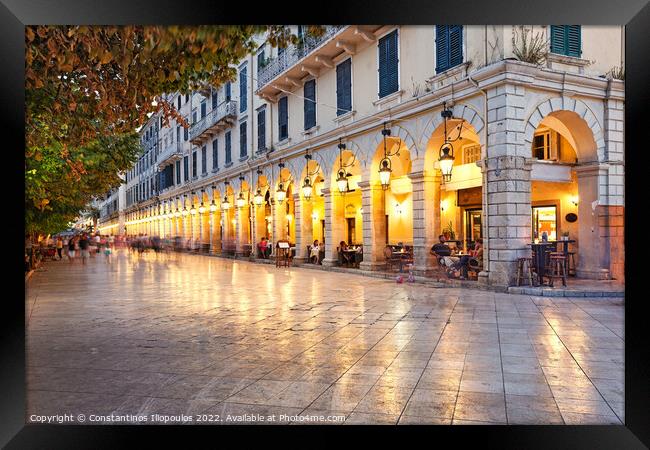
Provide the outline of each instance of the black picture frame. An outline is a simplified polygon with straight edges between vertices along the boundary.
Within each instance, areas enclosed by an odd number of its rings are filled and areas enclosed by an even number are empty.
[[[626,88],[625,131],[627,177],[625,195],[634,215],[643,204],[643,171],[647,167],[646,134],[650,96],[650,53],[649,49],[650,7],[646,0],[611,1],[599,0],[524,2],[519,0],[461,1],[443,7],[440,3],[422,0],[399,4],[386,0],[367,2],[346,2],[329,8],[317,3],[266,3],[247,8],[236,2],[219,3],[197,0],[190,4],[166,0],[96,2],[80,0],[3,0],[0,4],[0,52],[2,64],[0,113],[5,134],[4,144],[8,167],[5,171],[5,239],[9,244],[4,258],[9,262],[4,274],[11,287],[19,283],[18,262],[20,238],[15,235],[25,227],[20,212],[24,207],[14,188],[24,182],[24,163],[18,149],[24,146],[24,24],[108,24],[293,23],[407,23],[415,24],[452,23],[480,24],[562,23],[626,25]],[[647,316],[643,312],[647,295],[642,292],[643,265],[633,263],[639,254],[628,250],[625,269],[627,297],[625,308],[626,329],[625,426],[532,426],[372,427],[371,434],[383,439],[392,433],[403,443],[404,433],[420,432],[425,442],[440,443],[440,437],[451,438],[454,448],[478,440],[479,445],[494,448],[569,448],[574,449],[645,448],[650,445],[649,388],[650,373]],[[17,287],[18,293],[3,296],[1,365],[2,377],[0,444],[7,448],[112,448],[133,443],[136,436],[146,438],[148,448],[158,439],[187,446],[187,432],[219,435],[210,437],[211,446],[226,444],[222,434],[229,434],[244,449],[260,430],[256,427],[100,426],[25,425],[25,325],[24,288]],[[342,445],[341,437],[353,427],[277,427],[264,427],[265,434],[280,436],[281,432],[303,433],[312,440],[327,433],[337,436],[331,443]],[[629,221],[626,208],[625,238],[645,236],[640,228],[643,221],[634,216]]]

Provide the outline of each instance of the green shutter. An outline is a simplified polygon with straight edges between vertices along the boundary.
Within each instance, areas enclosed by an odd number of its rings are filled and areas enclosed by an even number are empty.
[[[463,58],[462,45],[463,45],[462,36],[463,31],[462,29],[462,25],[454,25],[449,27],[449,67],[455,67],[463,62]]]
[[[436,73],[441,73],[449,68],[449,37],[448,26],[444,25],[436,25]]]
[[[566,25],[567,43],[567,56],[580,57],[581,55],[581,25]]]
[[[399,83],[398,76],[399,72],[398,65],[398,41],[397,30],[394,31],[380,39],[379,44],[379,98],[383,97],[397,91],[399,87]]]

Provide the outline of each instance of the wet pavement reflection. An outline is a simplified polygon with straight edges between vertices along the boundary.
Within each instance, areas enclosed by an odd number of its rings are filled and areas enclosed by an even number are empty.
[[[259,415],[277,415],[271,423],[482,424],[621,424],[624,420],[624,306],[622,298],[552,298],[404,284],[350,274],[271,266],[189,254],[133,254],[119,249],[108,262],[102,254],[92,257],[86,266],[60,261],[47,263],[27,284],[27,414],[162,414],[213,417],[243,417],[244,423],[253,423]],[[324,416],[326,420],[310,421],[312,416]]]

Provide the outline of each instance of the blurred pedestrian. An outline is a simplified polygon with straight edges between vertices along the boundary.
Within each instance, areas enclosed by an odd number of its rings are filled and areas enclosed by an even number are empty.
[[[61,260],[62,260],[63,241],[61,237],[59,235],[56,240],[56,247],[58,255],[58,259]]]
[[[70,263],[73,263],[75,257],[76,237],[72,237],[69,239],[68,248],[68,255]]]
[[[90,254],[89,249],[90,243],[88,239],[87,235],[84,234],[79,241],[79,246],[83,265],[84,264],[86,264],[86,260],[89,258]]]

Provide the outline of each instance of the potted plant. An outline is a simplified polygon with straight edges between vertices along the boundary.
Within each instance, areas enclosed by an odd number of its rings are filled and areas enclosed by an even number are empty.
[[[452,222],[450,221],[447,227],[442,230],[443,235],[444,235],[446,240],[455,240],[455,231],[454,233]]]

